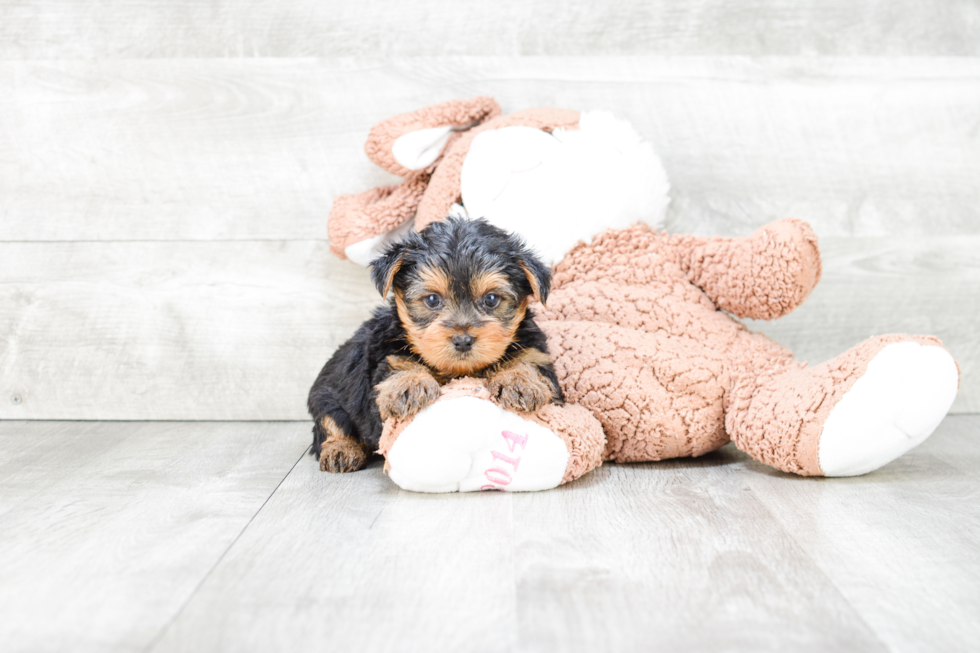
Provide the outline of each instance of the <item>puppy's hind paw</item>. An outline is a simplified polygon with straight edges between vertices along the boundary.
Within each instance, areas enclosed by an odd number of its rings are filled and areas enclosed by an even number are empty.
[[[368,461],[368,454],[365,447],[352,438],[345,437],[325,442],[321,447],[319,462],[321,471],[336,473],[352,472],[362,469]]]

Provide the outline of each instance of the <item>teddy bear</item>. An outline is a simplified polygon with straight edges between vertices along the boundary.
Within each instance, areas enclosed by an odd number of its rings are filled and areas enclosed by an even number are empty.
[[[738,318],[775,319],[799,307],[822,276],[817,237],[807,223],[792,218],[777,220],[742,238],[704,237],[660,232],[669,198],[667,176],[652,147],[629,124],[606,112],[540,108],[505,114],[491,97],[435,104],[382,121],[370,131],[365,149],[370,160],[404,179],[402,183],[336,199],[327,223],[333,253],[365,266],[398,236],[454,214],[478,217],[521,235],[552,269],[553,283],[547,304],[534,307],[567,402],[528,413],[510,411],[497,404],[482,379],[459,378],[443,386],[438,400],[412,417],[386,421],[379,449],[391,480],[404,489],[423,492],[544,490],[572,481],[607,461],[625,463],[704,455],[730,442],[754,459],[781,471],[802,476],[854,476],[874,471],[921,443],[934,431],[951,406],[959,386],[959,367],[940,341],[932,336],[890,335],[871,337],[827,362],[812,367],[763,334],[749,331]]]

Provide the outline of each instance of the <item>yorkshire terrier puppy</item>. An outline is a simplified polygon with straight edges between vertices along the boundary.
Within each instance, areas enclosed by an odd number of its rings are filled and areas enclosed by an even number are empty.
[[[372,263],[372,278],[383,298],[393,295],[326,363],[311,389],[307,406],[314,420],[311,454],[319,457],[322,471],[347,472],[362,469],[378,446],[385,418],[411,416],[439,398],[441,385],[460,376],[486,377],[491,394],[505,407],[529,413],[550,402],[562,403],[564,399],[548,354],[545,336],[535,323],[527,304],[532,296],[545,303],[550,287],[550,272],[519,239],[482,220],[450,218],[446,222],[432,224],[394,244]]]

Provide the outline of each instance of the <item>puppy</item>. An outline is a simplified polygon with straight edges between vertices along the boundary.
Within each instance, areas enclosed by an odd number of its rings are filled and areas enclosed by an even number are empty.
[[[307,406],[314,421],[311,455],[318,456],[322,471],[345,472],[360,470],[378,446],[385,418],[411,416],[439,398],[441,385],[460,376],[486,377],[491,394],[505,407],[529,413],[550,402],[563,403],[563,396],[547,351],[546,338],[535,322],[527,304],[532,296],[545,303],[550,287],[550,272],[519,239],[482,220],[451,218],[444,222],[435,223],[391,246],[372,265],[372,278],[383,298],[393,295],[326,363],[311,389]]]

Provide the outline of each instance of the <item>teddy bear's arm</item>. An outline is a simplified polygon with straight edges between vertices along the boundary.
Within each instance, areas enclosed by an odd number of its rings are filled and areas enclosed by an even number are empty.
[[[705,292],[718,307],[741,318],[774,319],[791,312],[806,298],[821,277],[821,261],[816,236],[808,224],[797,219],[783,219],[768,224],[745,238],[706,238],[691,236],[676,236],[672,240],[679,254],[680,264],[691,281]]]

